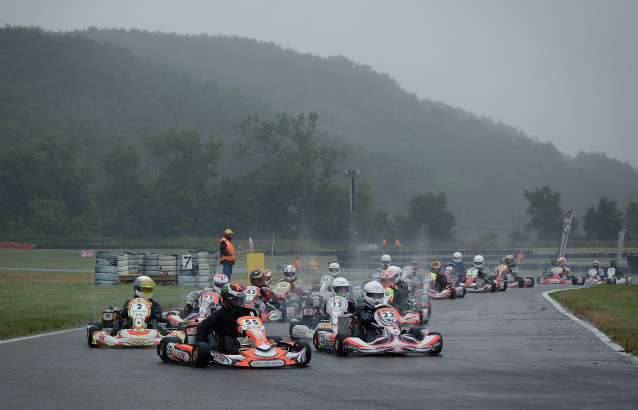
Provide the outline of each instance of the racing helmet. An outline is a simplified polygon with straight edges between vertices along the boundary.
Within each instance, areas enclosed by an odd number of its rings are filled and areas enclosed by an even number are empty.
[[[288,282],[295,282],[297,279],[296,273],[297,271],[296,267],[293,265],[286,265],[283,270],[284,276],[284,280]]]
[[[335,262],[333,262],[329,264],[329,271],[332,276],[334,276],[338,275],[340,271],[340,267],[339,263]]]
[[[480,269],[484,268],[484,257],[481,255],[476,255],[474,258],[474,267],[478,269]]]
[[[600,267],[600,263],[599,260],[594,260],[593,262],[593,266],[594,268],[598,268]]]
[[[264,284],[267,286],[269,286],[272,281],[272,272],[269,270],[265,269],[263,270],[264,274]]]
[[[382,286],[383,287],[387,287],[393,284],[395,279],[394,276],[394,272],[388,269],[386,270],[381,271],[379,278],[379,282]]]
[[[265,275],[263,270],[261,269],[255,269],[251,271],[250,276],[250,281],[251,285],[256,286],[257,286],[263,283],[265,279]]]
[[[391,258],[390,255],[386,254],[385,254],[381,256],[381,261],[382,265],[389,266],[391,262]]]
[[[229,283],[229,279],[225,274],[221,273],[222,274],[218,274],[214,275],[212,282],[212,287],[215,292],[219,294],[221,293],[221,290],[224,285]]]
[[[420,261],[418,257],[414,256],[410,258],[410,264],[412,267],[412,268],[416,269],[420,267]]]
[[[151,299],[156,289],[156,285],[154,281],[148,276],[142,275],[143,276],[138,276],[135,280],[133,285],[134,289],[135,296],[140,298]]]
[[[229,283],[224,285],[221,289],[221,304],[226,310],[231,311],[241,307],[245,304],[245,291],[243,287],[238,284],[234,283]]]
[[[566,258],[564,257],[559,257],[556,261],[557,266],[561,267],[566,265]]]
[[[615,259],[611,259],[613,260],[610,260],[610,267],[616,268],[617,266],[617,261]]]
[[[384,292],[383,285],[378,282],[373,281],[366,284],[363,289],[363,297],[367,306],[374,307],[382,303],[384,298]]]
[[[512,255],[506,255],[504,258],[504,264],[509,265],[513,264],[514,260],[514,256]]]
[[[342,277],[338,277],[333,280],[332,285],[333,292],[337,295],[346,298],[348,298],[350,290],[350,288],[348,280]]]
[[[394,266],[390,266],[388,269],[392,271],[394,275],[394,279],[395,283],[399,280],[400,280],[402,274],[402,270],[400,267],[396,266],[392,265]]]
[[[438,273],[440,273],[442,268],[442,266],[440,262],[438,261],[433,261],[431,264],[431,272]]]
[[[458,251],[453,254],[453,262],[456,263],[460,263],[462,260],[462,254]]]

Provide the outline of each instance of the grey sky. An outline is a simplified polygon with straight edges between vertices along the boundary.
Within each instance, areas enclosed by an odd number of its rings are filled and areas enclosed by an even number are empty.
[[[562,152],[573,155],[580,151],[599,151],[638,167],[638,0],[439,0],[390,1],[370,0],[245,0],[107,0],[0,0],[0,24],[38,26],[48,30],[71,30],[96,26],[100,28],[135,28],[189,34],[234,35],[268,41],[302,52],[324,56],[341,55],[391,76],[405,89],[423,98],[440,101],[513,126],[542,141],[553,141]]]

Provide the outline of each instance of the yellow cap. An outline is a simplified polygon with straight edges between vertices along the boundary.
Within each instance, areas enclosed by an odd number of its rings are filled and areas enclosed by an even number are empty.
[[[224,232],[224,234],[234,234],[234,232],[230,229],[226,229]]]

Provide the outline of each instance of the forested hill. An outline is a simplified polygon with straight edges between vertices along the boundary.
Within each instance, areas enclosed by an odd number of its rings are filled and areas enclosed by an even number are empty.
[[[578,217],[603,194],[622,205],[636,199],[638,172],[629,165],[598,154],[580,154],[574,158],[564,155],[551,144],[534,141],[515,128],[437,102],[422,100],[400,88],[394,79],[342,57],[322,58],[281,48],[275,44],[234,37],[189,36],[135,31],[93,29],[74,33],[48,33],[36,29],[0,28],[0,147],[29,143],[47,130],[84,135],[89,153],[98,165],[106,149],[122,141],[142,144],[171,125],[198,129],[203,134],[214,133],[227,141],[224,157],[232,173],[240,173],[243,159],[232,157],[233,126],[253,112],[268,120],[277,112],[317,113],[321,140],[348,151],[342,168],[361,170],[360,180],[370,183],[376,205],[392,214],[402,213],[413,194],[446,192],[459,230],[474,235],[490,231],[504,235],[527,220],[522,192],[546,185],[561,193],[563,209],[575,209]],[[337,181],[345,186],[344,177]]]

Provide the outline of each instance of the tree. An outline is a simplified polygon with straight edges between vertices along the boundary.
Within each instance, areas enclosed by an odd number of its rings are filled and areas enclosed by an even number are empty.
[[[529,205],[525,212],[532,218],[526,225],[527,228],[536,230],[538,239],[550,240],[559,238],[561,233],[563,212],[560,206],[560,192],[553,192],[549,186],[546,185],[539,189],[532,191],[524,190],[523,194],[524,198],[528,201]]]
[[[583,227],[587,235],[591,238],[595,238],[604,241],[610,241],[616,239],[623,223],[622,214],[617,207],[617,201],[611,201],[605,196],[600,198],[596,207],[592,205],[588,207],[583,222]]]
[[[627,235],[634,240],[638,239],[638,201],[630,201],[626,207],[625,214],[625,226],[627,229]]]
[[[452,238],[452,230],[455,225],[453,213],[447,209],[447,198],[445,193],[435,194],[431,193],[412,196],[408,204],[407,215],[404,221],[404,230],[405,236],[409,239],[416,240],[423,236],[429,241],[444,241]]]

